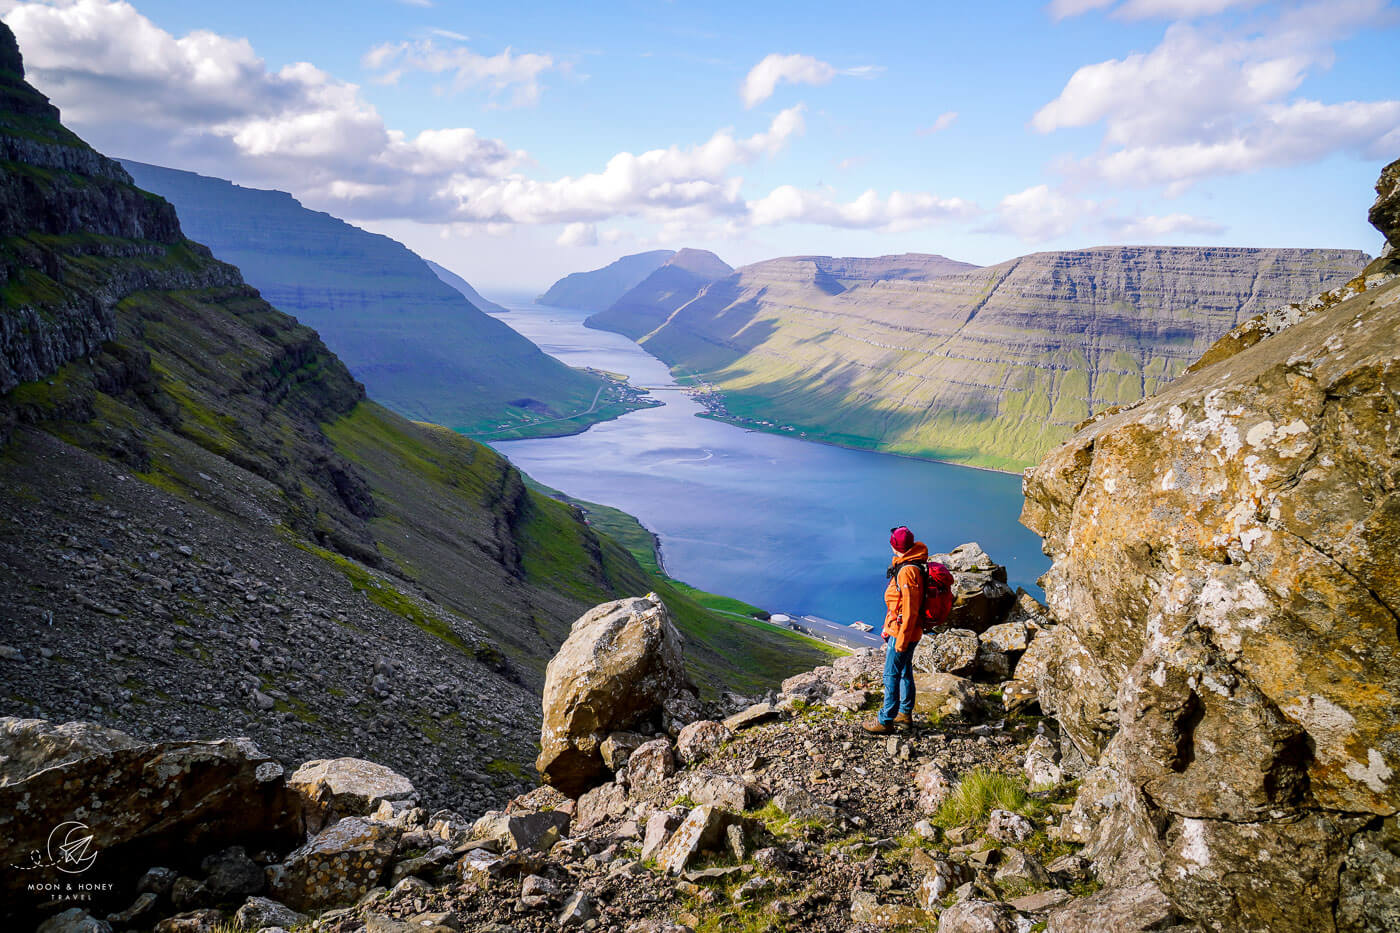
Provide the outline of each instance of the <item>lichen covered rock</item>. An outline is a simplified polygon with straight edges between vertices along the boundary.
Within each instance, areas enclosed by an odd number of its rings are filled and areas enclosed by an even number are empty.
[[[1024,523],[1042,535],[1053,565],[1044,580],[1049,608],[1059,621],[1047,645],[1034,641],[1040,701],[1097,771],[1085,782],[1095,801],[1071,814],[1078,833],[1097,819],[1088,850],[1112,885],[1157,884],[1178,912],[1212,930],[1333,930],[1339,875],[1352,832],[1400,808],[1400,497],[1400,279],[1374,274],[1302,312],[1269,324],[1266,333],[1223,347],[1161,393],[1132,408],[1094,418],[1025,477]]]

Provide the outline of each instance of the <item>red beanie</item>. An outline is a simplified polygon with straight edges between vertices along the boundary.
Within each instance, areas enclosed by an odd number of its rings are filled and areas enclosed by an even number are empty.
[[[895,528],[891,529],[890,539],[890,543],[893,548],[901,552],[909,550],[915,542],[914,536],[911,530],[906,526],[900,526]]]

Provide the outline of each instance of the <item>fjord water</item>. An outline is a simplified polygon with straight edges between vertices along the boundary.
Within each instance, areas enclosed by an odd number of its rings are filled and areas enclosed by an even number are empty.
[[[564,363],[627,374],[635,385],[650,387],[665,405],[628,414],[573,436],[492,443],[532,478],[574,497],[619,508],[633,515],[660,538],[665,569],[672,576],[704,590],[736,597],[771,611],[813,614],[839,622],[880,621],[890,527],[907,523],[934,553],[973,540],[1007,568],[1010,582],[1041,596],[1035,581],[1049,566],[1038,537],[1017,523],[1022,501],[1019,476],[830,446],[742,428],[696,416],[703,408],[678,389],[666,366],[624,336],[583,327],[587,312],[506,300],[512,312],[500,318]]]

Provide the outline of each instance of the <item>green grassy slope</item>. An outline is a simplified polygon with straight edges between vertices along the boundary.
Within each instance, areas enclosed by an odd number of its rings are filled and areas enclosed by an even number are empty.
[[[722,393],[726,416],[751,427],[761,420],[793,428],[810,439],[1008,470],[1021,470],[1065,438],[1074,424],[1107,407],[1134,402],[1168,382],[1236,322],[1265,310],[1310,296],[1354,277],[1368,259],[1360,251],[1155,247],[1116,247],[1033,255],[983,269],[949,271],[917,278],[891,265],[887,274],[850,275],[839,260],[802,256],[755,264],[713,284],[641,341],[646,349],[672,365],[677,374],[709,384]]]

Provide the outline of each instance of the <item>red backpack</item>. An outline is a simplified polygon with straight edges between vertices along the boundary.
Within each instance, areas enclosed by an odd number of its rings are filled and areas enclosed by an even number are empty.
[[[924,593],[920,623],[921,631],[927,633],[947,623],[953,604],[952,588],[955,581],[952,574],[945,565],[940,562],[907,561],[894,565],[888,574],[893,579],[904,566],[914,566],[920,570],[924,583]]]

